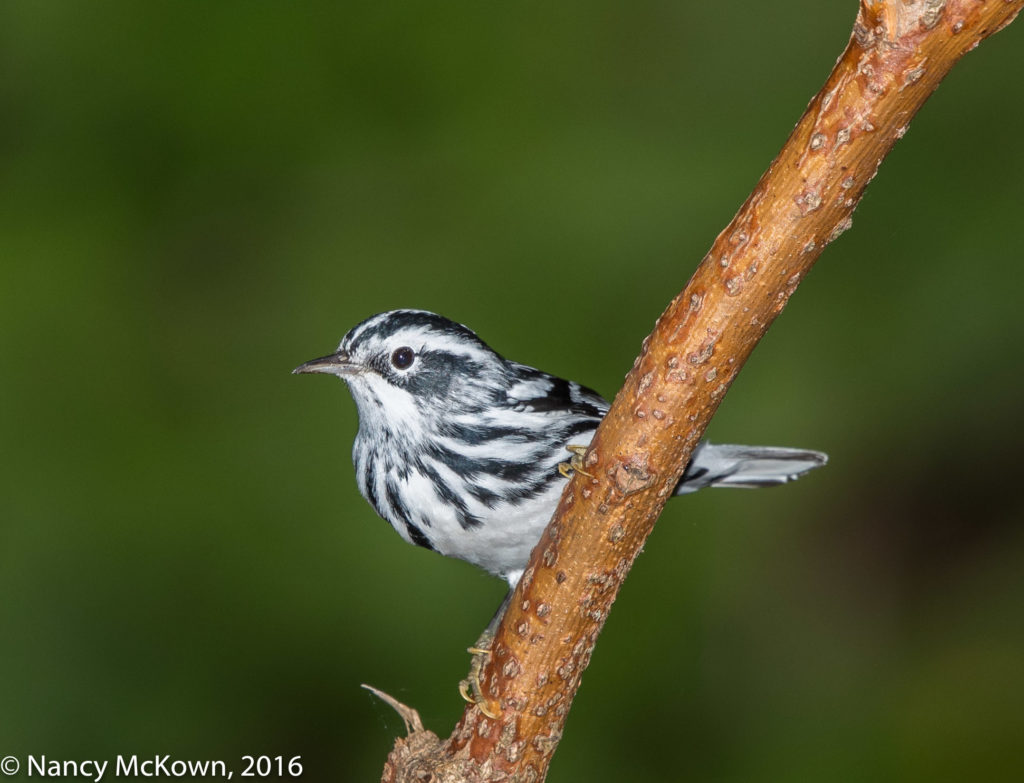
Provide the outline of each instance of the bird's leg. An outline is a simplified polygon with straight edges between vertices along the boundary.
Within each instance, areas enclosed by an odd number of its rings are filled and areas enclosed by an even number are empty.
[[[513,587],[507,594],[495,614],[474,645],[466,649],[472,656],[469,675],[459,685],[460,695],[468,702],[477,705],[483,714],[490,718],[495,719],[499,718],[499,711],[491,707],[491,701],[483,693],[481,682],[483,671],[491,652],[491,647],[495,634],[512,596]]]
[[[570,451],[573,455],[568,462],[563,462],[558,465],[558,469],[561,475],[567,478],[571,477],[573,472],[579,473],[590,478],[594,478],[594,476],[583,468],[583,460],[587,450],[588,446],[574,445],[566,445],[566,450]]]

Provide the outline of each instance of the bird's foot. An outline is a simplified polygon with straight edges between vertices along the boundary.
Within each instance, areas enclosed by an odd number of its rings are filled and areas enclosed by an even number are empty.
[[[500,718],[500,708],[484,695],[481,683],[483,671],[491,653],[490,647],[494,634],[488,630],[479,638],[475,644],[466,650],[472,655],[470,670],[467,678],[461,681],[459,685],[459,692],[464,700],[477,706],[484,715],[492,719]]]
[[[568,462],[563,462],[558,465],[559,472],[563,477],[570,478],[574,472],[591,478],[595,477],[584,469],[584,456],[587,450],[588,446],[574,445],[566,445],[566,450],[570,451],[573,455]]]

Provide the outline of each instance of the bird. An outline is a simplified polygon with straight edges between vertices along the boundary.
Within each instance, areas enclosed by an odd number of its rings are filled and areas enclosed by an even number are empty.
[[[378,514],[407,542],[475,565],[507,582],[510,590],[476,643],[467,650],[473,655],[469,676],[459,684],[460,694],[489,717],[496,718],[499,710],[485,697],[480,682],[493,637],[533,549],[556,509],[566,481],[575,472],[585,473],[582,457],[610,404],[591,388],[502,357],[466,326],[426,310],[399,309],[373,315],[347,331],[335,352],[300,364],[292,373],[334,374],[346,383],[357,407],[359,424],[352,451],[358,490]],[[708,487],[756,488],[784,484],[827,462],[825,453],[806,449],[702,443],[696,448],[673,493],[680,496]]]
[[[556,507],[568,476],[582,468],[580,459],[610,404],[592,389],[503,357],[464,325],[426,310],[397,309],[370,316],[345,334],[335,352],[306,362],[293,370],[295,374],[316,373],[336,375],[346,383],[357,407],[359,422],[352,453],[358,490],[374,510],[407,542],[473,564],[502,579],[514,588]],[[681,496],[706,487],[756,488],[784,484],[827,462],[826,453],[805,449],[699,443],[673,494]],[[576,456],[567,462],[567,449]]]

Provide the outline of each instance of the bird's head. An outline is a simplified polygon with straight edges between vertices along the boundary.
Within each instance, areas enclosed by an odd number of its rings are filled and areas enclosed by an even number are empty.
[[[295,369],[293,373],[323,373],[336,375],[347,383],[358,407],[361,425],[368,426],[377,423],[392,430],[404,426],[422,427],[424,416],[471,411],[476,406],[487,406],[496,390],[504,388],[500,382],[508,364],[465,326],[430,312],[418,310],[395,310],[373,316],[354,327],[345,335],[335,353],[306,362]]]

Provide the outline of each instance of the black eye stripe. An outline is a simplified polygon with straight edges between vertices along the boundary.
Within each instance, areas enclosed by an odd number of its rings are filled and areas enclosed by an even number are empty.
[[[415,352],[409,347],[403,346],[396,349],[391,356],[391,362],[394,367],[398,369],[406,369],[411,366],[415,358]]]

